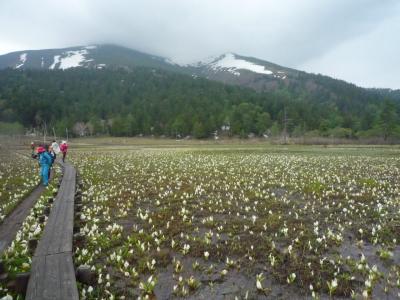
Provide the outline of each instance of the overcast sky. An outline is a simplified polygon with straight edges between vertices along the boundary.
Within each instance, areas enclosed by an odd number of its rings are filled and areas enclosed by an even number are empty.
[[[339,78],[367,87],[387,87],[400,89],[400,0],[394,0],[139,0],[0,0],[0,54],[21,50],[65,47],[98,43],[115,43],[142,51],[167,57],[180,62],[189,62],[230,51],[246,56],[253,56],[285,66]]]

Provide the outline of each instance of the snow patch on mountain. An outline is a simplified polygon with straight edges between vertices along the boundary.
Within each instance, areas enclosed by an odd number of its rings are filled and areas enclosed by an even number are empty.
[[[53,62],[49,69],[54,69],[56,68],[65,70],[66,69],[83,66],[83,63],[93,61],[93,59],[86,59],[86,55],[88,55],[89,54],[88,49],[93,49],[97,47],[98,46],[87,46],[79,50],[64,51],[66,52],[61,53],[61,55],[55,55],[54,58]]]
[[[27,53],[22,53],[20,56],[19,64],[17,64],[15,68],[17,69],[23,66],[27,59]]]
[[[265,69],[265,67],[242,59],[238,59],[233,53],[227,53],[215,61],[208,64],[210,68],[216,71],[222,70],[226,70],[235,75],[239,77],[240,73],[238,70],[247,70],[252,72],[261,74],[272,75],[273,73],[272,71]]]
[[[65,52],[66,56],[66,57],[61,58],[61,62],[59,68],[64,70],[65,69],[82,66],[81,65],[82,63],[88,61],[85,56],[86,54],[87,56],[88,52],[86,49],[81,50],[69,51]]]
[[[175,60],[169,58],[165,58],[164,61],[169,64],[176,65],[182,67],[190,67],[199,69],[204,68],[211,70],[215,72],[223,71],[228,72],[236,76],[241,76],[240,70],[245,70],[256,73],[261,74],[270,75],[276,78],[285,79],[286,77],[285,73],[281,71],[275,74],[273,71],[267,69],[263,66],[241,58],[237,58],[239,57],[233,53],[228,53],[218,56],[211,56],[207,58],[200,61],[189,63],[182,63]]]
[[[62,56],[58,55],[55,55],[54,58],[54,60],[52,64],[49,68],[50,69],[54,69],[56,65],[60,63],[60,57]]]

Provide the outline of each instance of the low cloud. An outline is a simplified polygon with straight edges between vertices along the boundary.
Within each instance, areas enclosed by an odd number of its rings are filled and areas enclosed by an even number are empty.
[[[171,58],[180,62],[191,62],[209,56],[231,51],[247,56],[253,56],[286,66],[322,73],[344,79],[365,86],[374,86],[400,88],[400,84],[392,77],[399,77],[400,61],[397,56],[400,46],[398,35],[400,20],[400,3],[395,0],[329,0],[325,1],[311,0],[284,0],[280,1],[266,0],[149,0],[145,1],[133,0],[85,0],[53,1],[15,0],[0,2],[0,53],[19,50],[64,47],[94,43],[115,43],[142,51]]]

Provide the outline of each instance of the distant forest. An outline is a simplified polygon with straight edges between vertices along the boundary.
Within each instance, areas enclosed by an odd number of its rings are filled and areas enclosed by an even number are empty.
[[[358,88],[342,90],[336,96],[325,92],[313,93],[297,88],[296,91],[283,87],[269,93],[260,93],[247,89],[166,71],[145,68],[105,70],[92,70],[81,68],[76,68],[63,71],[6,70],[0,71],[0,133],[9,133],[46,128],[49,133],[54,129],[58,135],[64,135],[66,129],[75,136],[94,135],[129,136],[148,135],[175,137],[192,136],[196,138],[207,138],[216,134],[245,137],[252,135],[279,136],[285,129],[289,136],[320,136],[346,138],[379,137],[386,139],[393,137],[400,138],[400,101],[387,98],[383,95]],[[334,91],[338,87],[332,86],[330,91]]]

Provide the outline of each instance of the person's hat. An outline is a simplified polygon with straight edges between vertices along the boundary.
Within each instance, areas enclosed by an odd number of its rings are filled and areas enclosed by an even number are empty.
[[[63,139],[62,144],[66,144],[66,141],[64,140]]]
[[[40,153],[41,153],[45,152],[45,148],[41,146],[37,148],[37,152]]]

